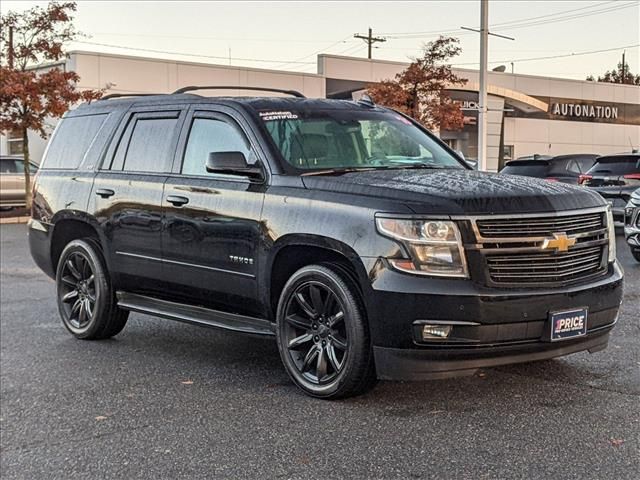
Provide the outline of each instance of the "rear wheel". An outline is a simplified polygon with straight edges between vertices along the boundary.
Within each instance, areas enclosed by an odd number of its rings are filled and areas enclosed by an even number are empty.
[[[71,241],[63,251],[59,259],[56,275],[57,296],[59,312],[65,326],[75,337],[82,339],[102,339],[109,338],[119,333],[125,327],[128,316],[128,312],[117,307],[115,296],[106,272],[106,267],[99,248],[93,240],[89,239]]]
[[[369,333],[359,292],[347,276],[336,265],[323,265],[306,266],[295,273],[285,285],[278,304],[277,323],[277,339],[281,358],[290,377],[304,392],[312,396],[329,399],[352,396],[362,393],[375,382],[375,370]]]

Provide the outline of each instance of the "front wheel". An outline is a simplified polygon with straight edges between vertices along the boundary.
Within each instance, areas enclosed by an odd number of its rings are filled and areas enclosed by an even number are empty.
[[[65,327],[76,337],[82,339],[103,339],[112,337],[121,331],[127,322],[128,312],[119,308],[107,274],[106,267],[99,248],[92,239],[83,239],[70,242],[63,251],[59,260],[56,273],[57,301],[59,312]]]
[[[640,250],[632,250],[631,252],[636,261],[640,262]]]
[[[299,388],[311,396],[328,399],[342,398],[360,394],[374,384],[375,371],[371,343],[361,298],[357,288],[349,278],[336,264],[307,266],[297,271],[285,285],[279,301],[277,313],[277,341],[282,360],[289,375]]]

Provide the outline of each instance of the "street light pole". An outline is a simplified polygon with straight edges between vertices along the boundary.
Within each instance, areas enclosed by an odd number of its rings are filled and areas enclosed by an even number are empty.
[[[489,33],[488,26],[488,0],[480,0],[481,4],[480,52],[479,88],[480,86],[478,108],[478,167],[482,172],[487,170],[487,109],[488,96],[487,91],[488,69],[488,37]]]

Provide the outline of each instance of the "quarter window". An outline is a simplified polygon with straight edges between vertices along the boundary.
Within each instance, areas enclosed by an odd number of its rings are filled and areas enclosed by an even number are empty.
[[[237,126],[223,120],[206,118],[195,118],[192,124],[185,152],[182,168],[182,173],[188,175],[211,175],[206,169],[206,162],[210,152],[223,152],[238,151],[243,153],[249,163],[254,162],[247,139]]]
[[[62,169],[67,168],[74,169],[78,168],[85,156],[95,138],[98,134],[108,114],[98,114],[85,116],[69,117],[62,119],[47,150],[46,157],[43,161],[43,166],[52,169]]]

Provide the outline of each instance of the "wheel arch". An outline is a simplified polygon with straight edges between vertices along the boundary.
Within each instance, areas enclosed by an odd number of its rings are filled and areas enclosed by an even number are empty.
[[[263,302],[268,308],[269,319],[275,320],[277,304],[281,292],[284,286],[293,273],[306,265],[331,262],[337,265],[356,285],[364,297],[368,282],[368,276],[364,264],[353,248],[346,244],[331,238],[317,235],[299,235],[291,234],[278,239],[271,249],[264,265],[264,291]]]
[[[55,272],[61,254],[67,244],[74,240],[82,238],[93,238],[100,248],[108,267],[110,264],[106,248],[106,239],[96,219],[88,215],[81,212],[77,212],[61,211],[56,214],[52,221],[52,228],[50,246],[50,255],[52,267]]]

